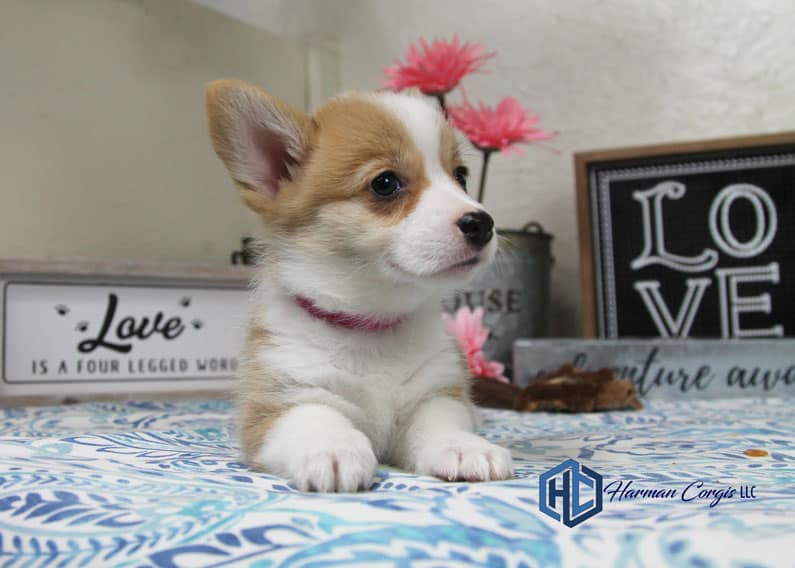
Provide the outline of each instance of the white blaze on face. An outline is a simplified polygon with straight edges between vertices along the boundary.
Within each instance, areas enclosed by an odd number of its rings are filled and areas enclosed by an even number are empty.
[[[465,192],[452,177],[452,172],[445,171],[440,156],[441,130],[444,118],[433,103],[425,98],[389,93],[376,94],[376,102],[400,120],[410,135],[412,143],[422,155],[425,172],[430,184],[423,192],[415,208],[404,220],[395,227],[393,239],[388,252],[389,261],[408,273],[419,276],[430,275],[472,258],[476,252],[468,245],[456,222],[466,213],[483,210],[482,206]],[[496,238],[492,240],[479,254],[486,261],[491,260],[496,249]]]

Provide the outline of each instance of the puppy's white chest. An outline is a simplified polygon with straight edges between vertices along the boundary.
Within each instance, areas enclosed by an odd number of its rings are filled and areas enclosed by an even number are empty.
[[[377,455],[382,456],[389,445],[390,439],[401,422],[428,393],[465,380],[451,340],[438,325],[418,326],[395,333],[365,334],[327,329],[322,324],[312,326],[299,335],[278,335],[260,354],[262,363],[285,380],[287,400],[294,403],[318,402],[337,408],[371,439]]]

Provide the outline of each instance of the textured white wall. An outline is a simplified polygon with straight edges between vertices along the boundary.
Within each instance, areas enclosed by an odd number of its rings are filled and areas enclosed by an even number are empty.
[[[268,84],[273,92],[299,106],[305,103],[306,51],[302,43],[269,34],[184,0],[35,0],[0,0],[0,257],[67,257],[224,263],[251,225],[224,168],[211,149],[206,125],[203,90],[208,81],[228,75]]]
[[[360,0],[341,0],[334,2],[323,0],[192,0],[198,4],[210,8],[233,18],[258,27],[269,33],[292,38],[302,44],[306,50],[306,85],[305,108],[315,108],[342,89],[340,82],[339,49],[338,35],[343,26],[350,8]],[[260,85],[264,88],[270,89],[271,78]]]
[[[447,37],[458,31],[462,39],[482,42],[499,54],[490,64],[491,73],[464,80],[469,97],[493,103],[505,95],[513,95],[544,117],[544,124],[561,135],[547,147],[527,147],[524,156],[493,157],[486,201],[502,227],[516,228],[528,220],[538,220],[555,235],[554,254],[552,332],[563,336],[580,332],[580,288],[572,153],[580,150],[795,129],[795,4],[791,0],[717,1],[563,0],[453,0],[419,1],[368,0],[348,3],[340,30],[342,84],[347,90],[378,87],[382,66],[400,56],[417,37]],[[473,151],[471,165],[476,177],[480,157]],[[318,1],[318,9],[330,6]]]

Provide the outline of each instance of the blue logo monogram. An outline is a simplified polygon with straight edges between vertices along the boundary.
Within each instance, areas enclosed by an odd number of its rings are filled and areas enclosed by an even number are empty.
[[[569,459],[540,475],[539,500],[539,508],[541,512],[571,528],[583,522],[602,511],[602,493],[603,479],[600,474],[572,459]]]

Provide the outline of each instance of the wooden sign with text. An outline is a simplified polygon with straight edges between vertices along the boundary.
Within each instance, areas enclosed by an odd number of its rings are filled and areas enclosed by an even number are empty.
[[[632,379],[642,397],[652,399],[697,399],[742,397],[795,396],[795,339],[763,340],[675,340],[671,339],[573,340],[518,340],[514,348],[514,382],[523,387],[545,372],[553,370],[567,363],[589,370],[611,368],[617,375]]]

